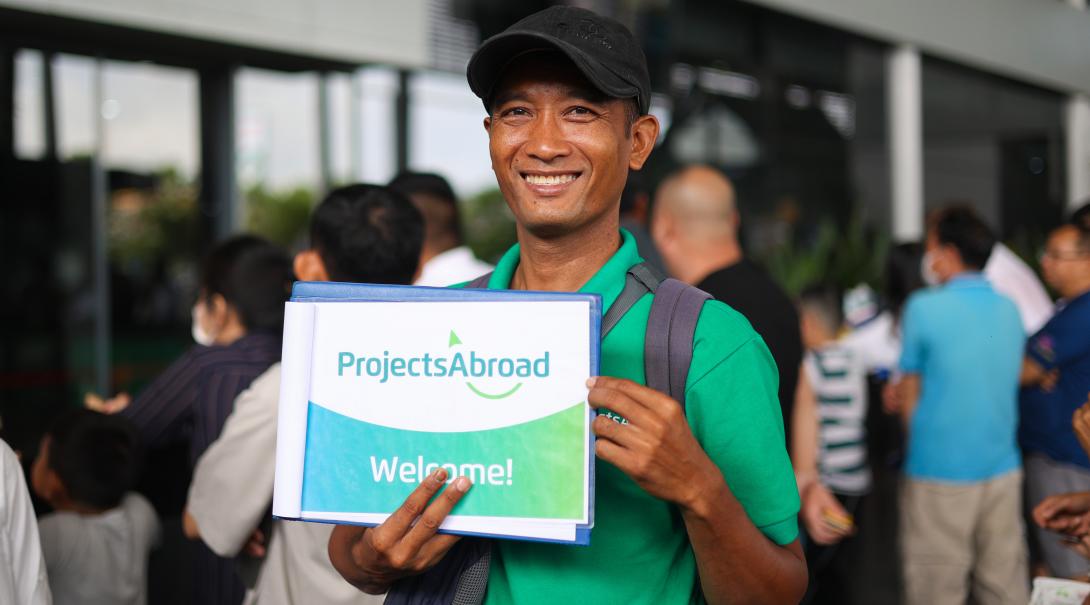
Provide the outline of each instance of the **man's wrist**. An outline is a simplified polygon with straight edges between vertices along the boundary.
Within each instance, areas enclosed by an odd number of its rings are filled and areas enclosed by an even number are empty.
[[[683,515],[702,520],[707,520],[713,518],[724,502],[729,500],[732,495],[728,486],[718,469],[713,466],[714,472],[705,473],[701,475],[703,481],[695,481],[690,484],[692,488],[678,504]]]

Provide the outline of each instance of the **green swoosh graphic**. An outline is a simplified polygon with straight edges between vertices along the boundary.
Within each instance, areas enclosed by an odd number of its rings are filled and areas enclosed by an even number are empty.
[[[465,382],[466,386],[477,395],[486,399],[495,400],[503,399],[513,394],[520,389],[523,383],[518,383],[508,391],[498,394],[491,394],[483,392],[478,389],[470,382]]]

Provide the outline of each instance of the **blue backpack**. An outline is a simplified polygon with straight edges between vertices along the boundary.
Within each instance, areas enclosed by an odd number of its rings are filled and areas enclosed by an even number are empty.
[[[692,355],[695,329],[703,304],[712,297],[703,291],[671,278],[665,278],[647,263],[639,263],[628,270],[624,289],[602,318],[601,333],[603,339],[629,310],[648,292],[654,295],[645,333],[645,373],[647,386],[669,395],[685,407],[685,387]],[[385,601],[386,605],[479,605],[483,600],[487,586],[491,555],[491,539],[464,538],[459,540],[438,564],[422,574],[401,579],[390,588]],[[470,288],[486,288],[491,276],[490,272],[466,284]]]

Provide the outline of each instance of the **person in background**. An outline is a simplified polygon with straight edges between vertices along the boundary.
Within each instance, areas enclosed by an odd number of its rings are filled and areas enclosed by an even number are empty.
[[[47,567],[42,552],[38,526],[21,464],[17,455],[6,442],[0,440],[0,603],[35,605],[50,605],[52,598],[47,575]]]
[[[242,234],[217,245],[203,262],[198,299],[193,308],[193,336],[197,343],[130,402],[125,394],[105,402],[89,396],[88,407],[110,413],[119,413],[134,424],[147,450],[187,441],[191,466],[206,448],[218,436],[238,394],[280,358],[284,304],[292,283],[291,261],[281,249],[256,236]],[[190,588],[194,603],[200,605],[239,605],[246,592],[235,561],[221,559],[198,543],[189,554],[194,569]],[[171,547],[181,538],[176,529],[164,538]]]
[[[44,436],[32,470],[34,492],[55,510],[39,520],[42,547],[54,602],[58,605],[144,605],[147,601],[147,569],[149,553],[158,540],[159,526],[155,511],[147,500],[130,490],[135,481],[139,459],[138,439],[130,424],[121,418],[77,408],[59,417]]]
[[[254,530],[261,525],[272,502],[280,376],[280,363],[275,363],[238,397],[221,435],[198,461],[189,492],[185,528],[190,539],[200,539],[222,557],[233,557],[251,544]],[[315,208],[310,227],[311,248],[298,253],[293,264],[299,280],[408,284],[416,273],[425,226],[421,214],[399,193],[380,186],[358,184],[334,190]],[[383,598],[364,594],[342,580],[330,563],[326,552],[332,525],[274,520],[264,562],[259,573],[251,602],[261,605],[379,603]]]
[[[661,272],[665,272],[664,263],[648,231],[648,220],[650,212],[650,193],[645,184],[645,180],[642,172],[631,172],[622,192],[620,206],[620,226],[631,233],[635,239],[638,252],[645,262]]]
[[[1027,567],[1022,516],[1021,459],[1017,443],[1017,383],[1025,338],[1021,319],[1013,301],[997,293],[981,273],[996,240],[986,225],[967,208],[946,208],[930,220],[926,242],[926,267],[937,277],[941,287],[912,294],[906,305],[902,320],[903,346],[899,367],[903,375],[897,384],[899,411],[908,428],[908,450],[900,503],[902,548],[906,605],[966,604],[970,596],[979,604],[1028,602]]]
[[[420,272],[414,285],[442,287],[468,281],[491,271],[493,266],[477,259],[464,241],[457,199],[453,190],[447,181],[437,174],[404,172],[395,177],[389,184],[390,188],[406,196],[421,213],[424,221],[424,240],[420,255]]]
[[[1027,343],[1021,378],[1022,388],[1020,400],[1021,420],[1019,435],[1025,457],[1026,495],[1029,505],[1035,505],[1049,496],[1061,493],[1090,491],[1090,459],[1080,445],[1071,424],[1072,415],[1085,400],[1090,388],[1090,228],[1071,222],[1051,232],[1040,260],[1045,280],[1064,299],[1055,315]],[[1047,575],[1084,578],[1087,567],[1085,560],[1067,548],[1058,535],[1038,526],[1032,534]]]
[[[809,539],[806,550],[811,582],[802,603],[824,603],[847,604],[856,602],[852,595],[854,578],[859,565],[855,534],[860,520],[861,501],[870,490],[871,476],[866,447],[866,419],[868,407],[866,365],[863,357],[840,337],[843,322],[840,297],[832,287],[814,286],[803,291],[799,298],[802,340],[806,349],[794,408],[791,455],[802,502],[800,517]]]
[[[700,288],[744,315],[772,352],[779,374],[778,395],[784,420],[789,425],[803,352],[797,311],[791,300],[762,268],[745,258],[739,240],[740,216],[736,208],[734,188],[725,175],[709,166],[691,166],[678,170],[660,185],[655,198],[651,232],[669,273],[680,280]],[[790,444],[790,426],[785,426],[785,431]]]

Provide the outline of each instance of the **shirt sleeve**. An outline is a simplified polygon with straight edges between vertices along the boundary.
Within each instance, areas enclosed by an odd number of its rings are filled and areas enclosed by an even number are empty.
[[[280,367],[278,363],[254,381],[235,401],[235,408],[228,418],[220,435],[198,460],[188,495],[187,510],[196,522],[203,541],[218,555],[226,557],[236,556],[266,514],[271,502],[274,483],[277,416],[280,376]]]
[[[11,585],[18,602],[34,605],[49,605],[52,601],[47,578],[46,566],[37,524],[22,469],[15,454],[6,443],[0,441],[0,466],[2,470],[3,498],[0,523],[3,533],[0,537],[5,543],[0,561],[6,553],[10,558],[11,570],[2,570],[10,575]],[[5,583],[1,577],[0,582]]]
[[[923,322],[920,316],[920,299],[911,297],[905,307],[902,319],[902,348],[899,365],[901,371],[905,373],[919,373],[922,368],[926,352],[924,339],[922,334]]]
[[[135,424],[148,447],[156,447],[180,440],[190,428],[195,403],[199,398],[200,354],[208,348],[198,346],[191,349],[173,363],[147,387],[136,398],[121,414]]]
[[[1069,320],[1069,316],[1062,311],[1026,342],[1026,355],[1047,370],[1067,364],[1074,360],[1090,357],[1090,339],[1086,336],[1090,321],[1081,326]]]
[[[710,367],[695,358],[705,350],[711,352],[715,346],[697,341],[686,393],[686,412],[695,436],[710,458],[720,469],[730,489],[756,527],[773,542],[782,545],[792,542],[798,535],[797,517],[799,502],[794,474],[787,454],[783,421],[777,395],[778,385],[775,364],[765,344],[751,329],[745,328],[751,335],[743,339],[730,350],[730,345],[719,349],[718,359]],[[720,323],[722,333],[737,332],[739,328],[716,319],[713,312],[708,323]],[[714,333],[705,332],[708,340],[716,340]]]

